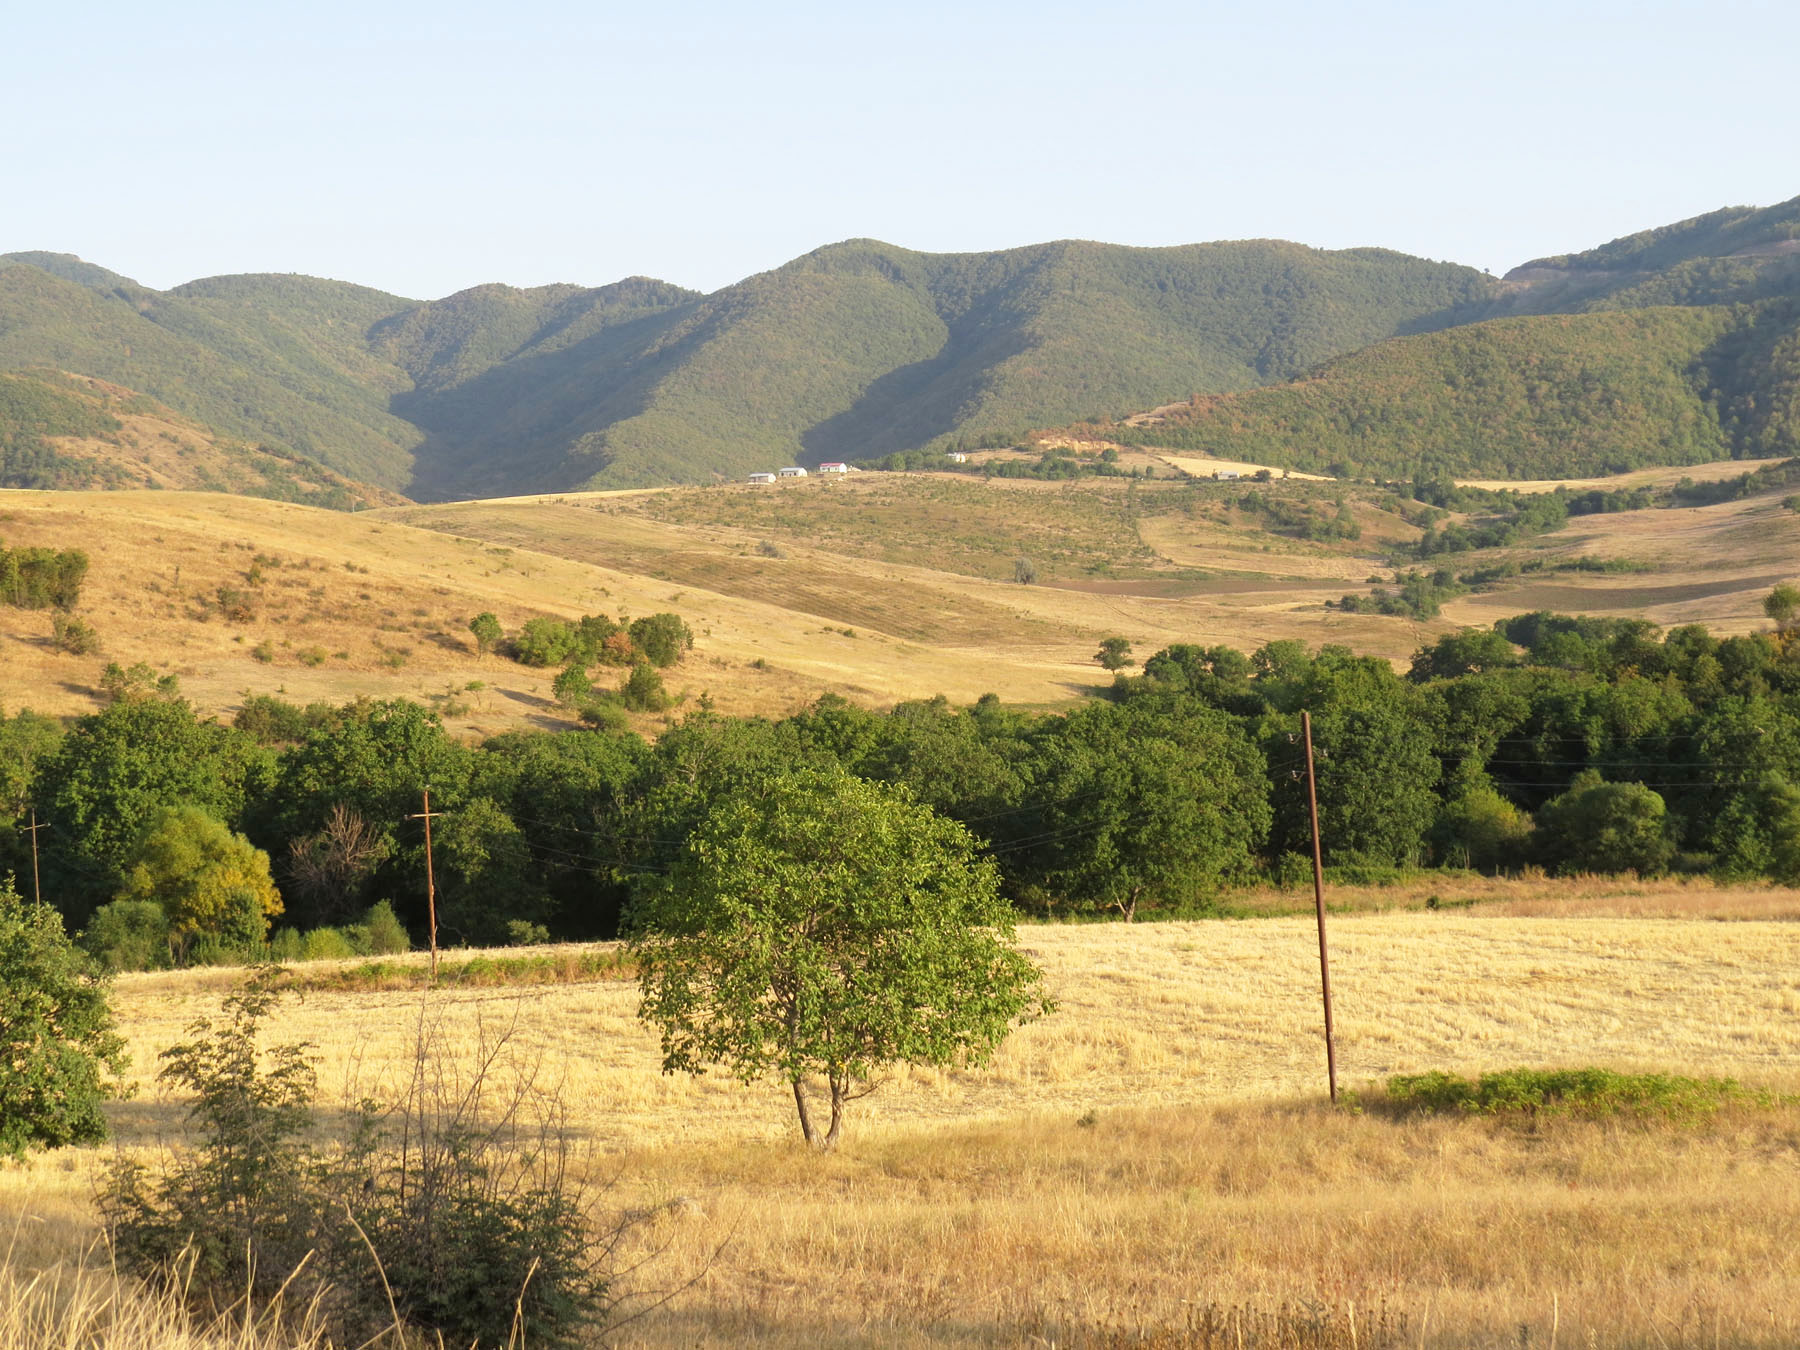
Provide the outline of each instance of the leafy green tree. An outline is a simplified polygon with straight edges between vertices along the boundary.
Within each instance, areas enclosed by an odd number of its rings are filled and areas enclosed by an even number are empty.
[[[1661,795],[1639,783],[1608,783],[1594,770],[1579,774],[1569,791],[1547,803],[1537,816],[1541,855],[1561,873],[1593,872],[1654,874],[1663,871],[1674,854],[1665,805]]]
[[[248,951],[265,941],[269,920],[283,911],[282,901],[271,876],[268,856],[199,807],[166,807],[152,817],[129,865],[119,901],[156,902],[168,917],[170,946],[180,958],[196,939],[212,939],[227,950]]]
[[[477,655],[485,655],[495,650],[504,639],[504,631],[497,617],[492,612],[484,612],[474,617],[467,626],[476,641]]]
[[[701,1072],[719,1065],[745,1082],[774,1075],[791,1087],[806,1142],[828,1151],[840,1138],[845,1103],[871,1089],[871,1077],[885,1065],[982,1062],[1017,1021],[1048,1010],[1037,969],[1012,946],[1012,923],[991,864],[978,858],[967,830],[913,802],[904,790],[867,782],[837,770],[780,777],[715,809],[689,840],[667,878],[645,887],[634,913],[633,949],[642,964],[640,1016],[661,1033],[664,1072]],[[805,1083],[822,1076],[829,1095],[829,1121],[823,1128],[814,1120]]]
[[[1131,645],[1128,639],[1122,637],[1114,636],[1103,639],[1094,659],[1108,671],[1117,671],[1135,663],[1131,656]]]
[[[161,905],[152,901],[134,901],[120,900],[101,906],[94,913],[80,935],[83,947],[109,972],[140,971],[165,968],[170,962],[170,934],[168,917]]]
[[[630,638],[636,651],[655,666],[665,668],[675,665],[694,644],[694,636],[686,623],[675,613],[659,613],[634,620],[629,627]]]
[[[513,652],[516,659],[523,664],[536,667],[560,666],[574,655],[579,644],[576,632],[568,623],[555,618],[538,617],[526,621],[513,643]]]
[[[273,777],[273,757],[247,736],[211,721],[201,721],[186,702],[151,699],[116,704],[80,720],[41,764],[33,792],[40,818],[52,823],[44,858],[44,885],[73,921],[83,921],[94,907],[113,898],[123,881],[125,867],[152,816],[164,806],[192,805],[231,825],[243,820],[247,803],[265,797]]]
[[[1784,630],[1800,616],[1800,587],[1784,583],[1773,588],[1763,602],[1764,614]]]
[[[108,986],[87,955],[66,936],[60,915],[47,906],[22,902],[9,878],[0,882],[0,1154],[19,1157],[31,1146],[52,1147],[103,1140],[107,1128],[99,1105],[116,1091],[106,1078],[123,1072],[126,1060],[124,1042],[116,1032],[107,999]]]
[[[1013,823],[1024,838],[1003,841],[1009,877],[1044,907],[1113,910],[1129,921],[1141,910],[1169,905],[1203,905],[1223,884],[1246,877],[1269,829],[1268,785],[1262,757],[1237,723],[1219,711],[1194,704],[1165,713],[1102,704],[1044,724],[1030,774],[1039,806]]]
[[[438,902],[439,924],[452,939],[468,945],[500,945],[507,940],[507,922],[515,918],[541,923],[548,910],[526,835],[497,802],[479,795],[461,804],[438,822],[435,842],[441,894]]]
[[[573,661],[558,674],[551,687],[557,702],[568,708],[577,708],[593,694],[593,684],[585,665],[577,661]]]
[[[1441,858],[1450,863],[1488,870],[1522,861],[1528,854],[1528,843],[1532,829],[1531,819],[1487,784],[1472,786],[1445,804],[1432,833]]]
[[[662,711],[670,706],[671,700],[664,687],[662,679],[656,668],[646,661],[638,661],[620,687],[619,695],[625,706],[635,711],[646,712]]]

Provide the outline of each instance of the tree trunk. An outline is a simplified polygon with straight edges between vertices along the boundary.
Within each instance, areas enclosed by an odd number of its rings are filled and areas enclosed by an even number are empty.
[[[819,1147],[814,1127],[811,1120],[803,1086],[797,1077],[792,1083],[792,1087],[804,1139],[809,1147]],[[835,1133],[835,1110],[833,1125]]]
[[[830,1080],[831,1105],[829,1126],[823,1142],[820,1146],[820,1151],[831,1151],[838,1141],[841,1129],[845,1099],[846,1082],[833,1076]]]

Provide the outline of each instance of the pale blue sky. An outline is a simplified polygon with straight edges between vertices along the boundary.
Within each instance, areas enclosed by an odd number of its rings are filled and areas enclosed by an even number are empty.
[[[0,0],[0,113],[9,132],[0,166],[0,248],[70,251],[159,287],[226,271],[300,271],[429,298],[485,281],[600,283],[639,273],[710,290],[829,242],[864,235],[927,251],[989,249],[1073,236],[1142,245],[1278,236],[1324,247],[1379,245],[1496,270],[1728,204],[1768,204],[1800,194],[1800,6],[1789,3],[1361,5],[914,3],[880,8],[808,3],[516,3],[97,4],[78,9]]]

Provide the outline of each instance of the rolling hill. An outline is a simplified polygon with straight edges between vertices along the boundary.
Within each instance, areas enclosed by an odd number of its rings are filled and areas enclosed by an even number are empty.
[[[273,275],[209,278],[160,293],[69,255],[23,253],[0,256],[0,369],[51,368],[94,377],[150,396],[222,433],[301,453],[354,477],[424,498],[710,480],[772,463],[869,455],[983,433],[1015,436],[1033,425],[1141,404],[1177,391],[1235,389],[1285,377],[1385,336],[1431,325],[1492,297],[1494,282],[1475,270],[1372,249],[1330,253],[1270,240],[1143,250],[1069,241],[985,254],[927,255],[865,240],[826,248],[707,296],[641,277],[598,288],[482,286],[424,305],[345,283]]]
[[[925,254],[866,239],[834,244],[708,295],[640,276],[599,287],[486,285],[424,303],[341,282],[274,274],[207,278],[161,292],[66,254],[0,254],[0,371],[60,370],[148,396],[223,439],[255,444],[421,500],[706,482],[784,463],[873,458],[908,449],[1012,443],[1029,431],[1189,399],[1121,432],[1119,439],[1276,464],[1394,475],[1440,467],[1459,474],[1553,476],[1794,451],[1800,427],[1794,382],[1800,344],[1800,199],[1767,208],[1730,208],[1575,253],[1537,259],[1497,280],[1475,270],[1370,248],[1328,252],[1268,239],[1144,249],[1069,240],[989,253]]]

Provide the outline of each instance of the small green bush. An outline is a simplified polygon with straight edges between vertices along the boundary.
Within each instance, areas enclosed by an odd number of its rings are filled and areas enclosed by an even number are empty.
[[[52,618],[53,644],[58,650],[73,655],[91,655],[99,652],[100,644],[97,633],[92,626],[72,616],[59,612]]]
[[[168,918],[162,906],[153,901],[118,900],[102,906],[93,914],[81,936],[82,945],[103,967],[112,972],[139,971],[167,968],[170,958]]]
[[[411,941],[406,929],[396,915],[390,902],[382,899],[368,910],[361,925],[368,934],[369,955],[386,955],[402,953],[411,950]]]
[[[509,945],[517,946],[542,945],[549,943],[551,939],[547,926],[522,919],[512,919],[507,922],[506,927]]]
[[[343,931],[332,927],[322,927],[305,932],[301,944],[301,959],[310,961],[315,960],[346,959],[357,955],[355,947]]]
[[[1731,1104],[1767,1104],[1767,1099],[1748,1092],[1733,1080],[1656,1074],[1622,1074],[1600,1067],[1555,1070],[1515,1069],[1485,1074],[1474,1080],[1441,1071],[1391,1077],[1385,1085],[1388,1101],[1404,1109],[1431,1114],[1462,1113],[1496,1115],[1607,1117],[1622,1116],[1659,1116],[1674,1119],[1702,1119]]]

